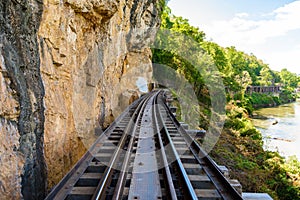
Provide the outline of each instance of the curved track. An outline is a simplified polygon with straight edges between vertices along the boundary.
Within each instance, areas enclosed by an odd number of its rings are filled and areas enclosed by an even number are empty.
[[[241,195],[233,188],[214,162],[201,148],[197,142],[184,130],[165,104],[163,92],[159,91],[155,91],[144,96],[135,102],[102,134],[91,148],[74,167],[51,192],[46,199],[78,199],[82,200],[89,199],[205,199],[242,199]]]

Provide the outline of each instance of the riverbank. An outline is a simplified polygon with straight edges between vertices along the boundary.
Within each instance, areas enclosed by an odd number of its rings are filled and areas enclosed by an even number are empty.
[[[296,155],[298,160],[300,160],[300,154],[299,150],[300,140],[300,132],[298,131],[300,128],[300,99],[297,99],[297,101],[288,104],[284,104],[276,107],[259,109],[254,111],[253,116],[251,120],[254,125],[262,134],[264,142],[264,149],[266,150],[277,151],[283,156],[287,157],[291,156]]]
[[[275,107],[281,105],[289,103],[295,102],[297,98],[297,95],[293,94],[292,93],[287,91],[284,91],[278,94],[274,94],[270,93],[271,94],[258,93],[246,94],[244,98],[248,100],[248,106],[253,110],[261,108]]]
[[[295,99],[290,99],[286,102],[283,102],[279,104],[274,102],[273,103],[265,104],[254,104],[253,107],[254,109],[267,108],[276,107],[284,104],[291,103],[295,102],[297,100]]]
[[[222,133],[216,145],[210,154],[218,164],[227,166],[230,170],[232,178],[238,179],[242,185],[244,191],[257,192],[265,192],[271,195],[275,199],[300,199],[300,163],[295,158],[285,159],[276,152],[264,149],[264,135],[254,127],[249,117],[248,117],[246,109],[237,105],[233,100],[226,105],[226,119]],[[264,117],[262,116],[262,121]]]

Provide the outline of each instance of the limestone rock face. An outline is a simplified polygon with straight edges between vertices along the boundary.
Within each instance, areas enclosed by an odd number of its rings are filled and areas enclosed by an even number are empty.
[[[158,0],[68,0],[26,0],[19,1],[1,1],[0,6],[0,101],[0,195],[9,199],[43,199],[46,193],[46,188],[51,189],[68,171],[91,145],[102,129],[107,127],[139,94],[147,91],[147,85],[151,80],[152,75],[151,52],[148,46],[155,36],[159,23],[159,5]]]
[[[0,196],[6,199],[17,199],[21,197],[21,190],[24,199],[41,199],[44,197],[46,190],[45,180],[47,176],[46,166],[44,156],[44,141],[43,137],[44,131],[44,107],[43,103],[44,89],[40,72],[40,57],[38,51],[38,43],[37,34],[42,14],[43,6],[40,2],[31,0],[24,0],[22,1],[1,1],[0,6],[0,84],[1,95],[0,118],[0,136],[1,140],[0,161],[1,165],[0,172],[1,181],[0,186]]]
[[[21,178],[22,168],[24,164],[24,156],[20,154],[17,150],[20,146],[19,141],[19,137],[20,137],[16,121],[19,116],[19,105],[18,101],[14,98],[15,91],[10,88],[9,86],[11,83],[8,77],[8,73],[5,67],[4,60],[3,56],[0,54],[0,115],[0,176],[0,192],[1,198],[6,199],[12,198],[19,199],[21,192]]]

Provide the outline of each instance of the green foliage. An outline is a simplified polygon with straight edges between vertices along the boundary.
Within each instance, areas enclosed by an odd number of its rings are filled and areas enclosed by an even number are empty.
[[[257,139],[262,139],[261,135],[257,130],[256,128],[247,128],[249,129],[242,130],[240,133],[241,136],[243,137],[247,136],[251,136],[253,138],[251,139],[259,140]]]
[[[258,93],[246,94],[243,102],[245,107],[249,112],[250,113],[252,113],[253,110],[252,107],[258,108],[263,107],[281,105],[279,104],[289,103],[290,101],[294,101],[296,98],[296,94],[292,93],[291,91],[286,89],[282,89],[282,91],[278,94],[280,95],[275,95],[271,93],[270,94],[266,93]]]
[[[248,100],[251,104],[252,105],[257,108],[260,107],[262,107],[270,105],[277,105],[281,104],[281,102],[277,96],[269,95],[271,94],[259,93],[253,93],[250,95],[246,95],[246,99],[248,99]]]
[[[287,160],[283,165],[285,169],[286,169],[289,174],[289,176],[294,177],[295,180],[296,178],[297,184],[299,187],[300,185],[300,180],[298,176],[298,178],[295,176],[300,175],[300,163],[297,159],[296,156],[292,156],[287,159]]]
[[[269,152],[262,149],[261,137],[254,139],[253,136],[259,136],[256,129],[252,128],[238,134],[231,126],[230,129],[225,128],[220,139],[211,153],[211,154],[217,163],[226,165],[230,170],[233,178],[237,178],[243,186],[243,189],[250,192],[267,192],[275,199],[299,199],[300,195],[300,164],[295,157],[290,158],[286,161],[276,152]],[[248,126],[244,124],[235,127],[243,129]],[[241,120],[231,120],[238,123],[243,123],[243,121]]]
[[[157,3],[155,4],[159,12],[159,16],[162,16],[164,10],[165,10],[167,3],[169,0],[157,0]]]
[[[205,49],[209,55],[211,55],[213,59],[215,64],[222,73],[223,71],[223,76],[226,76],[229,71],[229,63],[227,58],[226,55],[225,49],[221,47],[217,44],[212,42],[203,41],[202,45],[203,49]]]
[[[204,83],[204,77],[209,77],[210,81],[215,81],[210,73],[210,66],[213,64],[205,53],[200,44],[204,41],[205,34],[197,28],[192,26],[188,22],[188,20],[181,17],[177,17],[171,14],[171,8],[165,7],[161,17],[162,22],[161,27],[162,31],[157,35],[154,46],[163,48],[152,49],[153,55],[152,62],[162,64],[172,68],[179,74],[183,75],[190,84],[192,85],[196,95],[203,104],[207,106],[211,104],[210,99],[210,95]],[[154,73],[154,78],[159,74]],[[154,65],[154,72],[156,71]],[[167,28],[169,32],[166,31]]]
[[[248,158],[240,155],[236,157],[236,167],[239,169],[254,170],[252,169],[258,168],[258,167],[257,163],[251,161],[250,162]]]
[[[284,159],[277,154],[271,154],[273,155],[269,155],[269,157],[266,161],[264,167],[270,171],[272,179],[271,177],[268,181],[268,184],[270,188],[276,191],[277,196],[281,199],[293,200],[300,199],[300,193],[299,176],[300,164],[295,157],[289,158],[285,163]]]
[[[287,69],[282,69],[280,73],[280,77],[283,84],[285,88],[291,90],[289,91],[293,91],[298,85],[299,80],[298,79],[297,74],[289,72]]]
[[[215,65],[221,74],[227,92],[226,119],[223,132],[217,144],[211,154],[218,164],[223,164],[229,167],[234,177],[238,179],[246,190],[252,192],[266,192],[272,195],[273,199],[299,199],[300,195],[300,163],[295,159],[290,159],[286,161],[275,152],[268,152],[263,150],[263,146],[262,137],[260,133],[252,124],[248,117],[256,107],[267,105],[278,105],[287,101],[295,97],[293,93],[294,89],[300,84],[300,77],[290,72],[285,69],[280,72],[271,70],[268,65],[264,63],[252,54],[249,55],[243,52],[239,51],[234,47],[230,47],[224,48],[213,42],[209,41],[205,41],[205,33],[194,27],[189,24],[188,20],[181,17],[174,16],[169,8],[165,6],[161,15],[162,21],[161,28],[170,30],[172,34],[179,33],[176,37],[172,37],[171,34],[158,34],[155,46],[167,46],[169,49],[153,49],[153,62],[167,65],[175,70],[177,74],[183,75],[193,87],[194,91],[198,98],[201,109],[199,116],[200,127],[207,128],[209,125],[209,120],[211,112],[210,92],[204,83],[204,77],[214,77],[208,70],[201,71],[202,68],[209,69],[209,66]],[[254,93],[250,94],[245,93],[246,89],[248,85],[260,86],[283,85],[283,90],[278,97],[271,94]],[[170,73],[169,75],[167,71],[162,74],[168,74],[168,79],[172,79],[175,75]],[[185,35],[193,41],[189,41],[181,35]],[[154,75],[159,76],[154,66]],[[190,52],[198,52],[191,55],[186,55]],[[196,65],[192,60],[195,61],[201,65]]]
[[[275,82],[275,78],[272,75],[271,69],[268,67],[263,67],[261,71],[260,72],[260,81],[259,79],[260,85],[265,86],[270,86]]]
[[[239,130],[244,128],[245,126],[245,125],[241,119],[227,119],[225,122],[224,127],[226,128],[230,128],[234,130]]]
[[[284,103],[288,103],[290,101],[295,99],[296,98],[296,94],[295,94],[289,89],[283,89],[279,95],[280,100]]]
[[[199,68],[195,63],[189,63],[189,60],[185,60],[190,56],[185,56],[186,53],[195,52],[194,54],[205,51],[211,58],[211,63],[207,63],[208,59],[204,58],[203,54],[200,56],[193,55],[193,59],[200,63],[205,63],[206,67],[213,63],[216,66],[222,76],[224,85],[228,94],[229,101],[231,99],[244,101],[245,93],[247,86],[251,85],[262,86],[267,86],[283,84],[286,90],[292,91],[296,88],[298,83],[300,82],[300,78],[296,75],[284,69],[280,72],[277,72],[270,69],[268,65],[264,63],[252,54],[249,55],[241,51],[239,51],[234,47],[230,47],[224,48],[213,42],[209,41],[205,41],[205,33],[198,28],[190,25],[187,19],[173,15],[170,8],[165,6],[162,13],[161,20],[162,20],[161,29],[165,30],[165,29],[169,30],[173,33],[179,33],[184,35],[193,40],[192,43],[187,42],[185,38],[180,35],[176,37],[165,36],[167,37],[158,36],[156,42],[164,46],[170,46],[169,51],[167,50],[153,49],[153,62],[167,65],[184,75],[191,84],[194,85],[195,93],[200,97],[201,92],[205,86],[203,78],[209,76],[209,74],[199,73]],[[265,97],[262,99],[266,103],[279,103],[279,100],[270,98]],[[204,96],[204,100],[209,104],[209,97]],[[253,104],[265,104],[262,102],[256,102]],[[195,43],[199,46],[195,49]],[[199,67],[204,68],[203,65]],[[253,101],[260,99],[253,99]],[[251,107],[249,110],[251,113]]]
[[[163,11],[161,18],[161,28],[163,29],[167,29],[176,32],[185,34],[187,36],[192,37],[195,41],[199,43],[203,41],[204,41],[205,35],[205,33],[199,30],[199,28],[192,26],[189,24],[188,20],[181,17],[178,17],[172,14],[171,15],[171,10],[170,8],[166,6]]]
[[[230,109],[227,109],[227,118],[225,122],[224,127],[238,132],[241,137],[250,137],[254,140],[260,140],[262,139],[261,134],[253,125],[249,120],[247,117],[247,111],[243,108],[235,105],[231,105]]]

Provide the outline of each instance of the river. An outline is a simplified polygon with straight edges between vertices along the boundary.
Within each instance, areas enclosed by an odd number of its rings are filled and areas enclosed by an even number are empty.
[[[264,149],[274,151],[278,151],[282,156],[287,157],[294,155],[300,160],[300,101],[299,99],[293,103],[287,104],[272,108],[265,108],[254,111],[254,117],[252,120],[256,128],[260,130],[263,136],[264,140]]]

